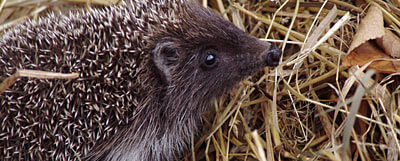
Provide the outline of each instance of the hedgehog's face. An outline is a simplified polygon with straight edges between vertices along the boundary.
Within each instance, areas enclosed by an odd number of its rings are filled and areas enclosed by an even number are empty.
[[[213,12],[196,4],[188,5],[187,15],[181,15],[183,20],[177,29],[170,27],[171,31],[165,32],[158,36],[161,39],[154,39],[153,50],[153,59],[155,64],[163,76],[165,84],[172,90],[178,91],[184,91],[186,95],[191,97],[195,95],[207,99],[212,99],[218,96],[235,85],[241,80],[251,75],[266,66],[274,66],[278,65],[281,54],[280,50],[275,46],[259,40],[254,37],[248,35],[229,22],[225,20]],[[175,86],[181,88],[176,90]]]
[[[191,73],[185,73],[189,76],[195,78],[197,86],[201,86],[212,96],[219,96],[223,92],[230,89],[242,80],[261,70],[264,66],[274,66],[278,65],[281,53],[277,47],[266,42],[264,42],[244,34],[235,44],[230,41],[215,40],[213,41],[210,39],[208,43],[205,42],[196,49],[192,47],[192,58],[185,60],[190,63],[195,72]]]
[[[258,71],[266,66],[274,66],[278,65],[281,53],[277,47],[266,42],[264,42],[240,32],[235,41],[230,41],[225,38],[211,37],[202,37],[200,42],[192,41],[185,42],[180,39],[164,39],[155,46],[153,50],[153,59],[156,66],[163,75],[163,79],[168,89],[176,91],[185,91],[187,95],[197,95],[211,99],[221,95],[224,91],[228,90],[240,81]],[[180,89],[176,89],[173,87],[180,87]]]

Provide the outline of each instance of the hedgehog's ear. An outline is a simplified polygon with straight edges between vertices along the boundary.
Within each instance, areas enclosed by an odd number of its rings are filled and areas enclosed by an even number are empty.
[[[179,56],[177,52],[176,47],[173,42],[159,42],[161,43],[157,43],[152,52],[153,58],[154,63],[160,71],[164,74],[165,80],[169,83],[171,82],[173,70],[177,65],[179,57],[177,56]]]

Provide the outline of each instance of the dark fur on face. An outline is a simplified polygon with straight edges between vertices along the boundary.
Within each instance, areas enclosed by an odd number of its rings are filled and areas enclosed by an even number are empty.
[[[60,72],[81,72],[80,78],[72,81],[22,79],[0,98],[2,109],[0,118],[6,123],[7,135],[13,140],[0,136],[6,146],[15,146],[15,150],[32,149],[39,148],[29,144],[27,139],[35,139],[42,129],[45,136],[38,140],[40,148],[53,153],[32,152],[34,156],[24,155],[23,158],[35,158],[39,155],[49,159],[69,159],[75,156],[71,151],[83,156],[90,149],[84,160],[175,160],[186,150],[191,136],[196,135],[197,129],[201,122],[201,115],[214,99],[221,96],[242,80],[267,65],[274,66],[279,62],[280,51],[270,45],[246,34],[214,12],[204,8],[197,3],[180,0],[162,1],[145,1],[137,0],[123,6],[115,6],[89,12],[73,13],[69,16],[53,16],[34,22],[28,22],[6,33],[0,43],[0,68],[2,80],[20,68]],[[22,136],[14,133],[18,130],[23,133],[30,128],[36,135]],[[9,118],[21,116],[34,118],[15,122]],[[41,145],[49,141],[51,146]],[[24,108],[29,108],[27,113]],[[38,124],[43,126],[34,127]]]

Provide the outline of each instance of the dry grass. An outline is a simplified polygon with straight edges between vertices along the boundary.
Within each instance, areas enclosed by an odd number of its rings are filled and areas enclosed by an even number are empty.
[[[390,75],[374,74],[366,71],[363,67],[346,69],[341,66],[341,62],[347,51],[367,4],[356,6],[354,2],[333,0],[325,4],[325,1],[296,3],[296,1],[276,3],[272,2],[241,1],[237,3],[219,0],[201,0],[203,4],[210,7],[252,35],[275,43],[284,50],[283,63],[277,68],[266,68],[264,72],[245,81],[228,96],[215,101],[215,107],[204,115],[205,126],[200,138],[193,140],[192,152],[186,156],[184,160],[291,160],[393,160],[399,160],[400,146],[399,83],[397,74]],[[118,0],[2,0],[0,6],[0,30],[2,31],[28,18],[34,19],[50,10],[62,11],[79,6],[88,7],[118,3]],[[384,11],[386,26],[399,34],[400,21],[398,9],[395,4],[389,4],[379,0],[368,3],[374,5],[379,5]],[[335,3],[338,11],[327,14]],[[328,9],[321,9],[322,4]]]

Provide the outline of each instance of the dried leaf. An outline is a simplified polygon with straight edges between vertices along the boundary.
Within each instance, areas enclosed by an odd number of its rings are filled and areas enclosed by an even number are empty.
[[[361,66],[369,62],[374,61],[368,67],[368,69],[374,69],[379,73],[391,73],[400,72],[400,62],[398,61],[389,61],[391,60],[395,60],[390,57],[391,56],[386,55],[383,51],[379,49],[372,43],[368,41],[357,48],[350,53],[344,58],[343,62],[343,66],[348,66],[346,67],[357,65]]]
[[[382,12],[380,9],[375,6],[371,6],[367,14],[363,20],[362,20],[357,32],[355,35],[348,52],[349,53],[351,52],[362,44],[370,40],[385,36],[384,22],[383,19]]]
[[[393,33],[390,30],[386,29],[385,30],[385,35],[381,38],[377,38],[376,41],[380,48],[382,48],[385,52],[387,54],[395,58],[399,58],[400,56],[400,38],[398,37]]]

